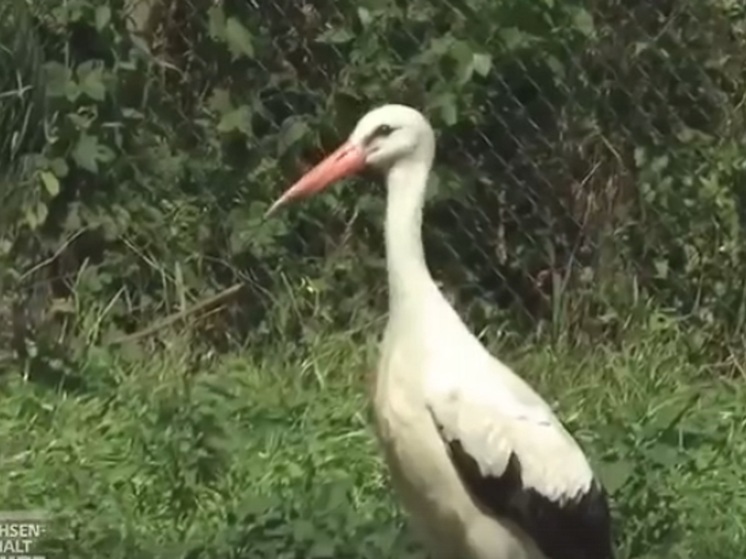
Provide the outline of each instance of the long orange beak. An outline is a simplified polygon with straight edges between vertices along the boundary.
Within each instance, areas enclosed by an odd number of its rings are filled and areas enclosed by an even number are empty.
[[[314,167],[283,193],[272,205],[265,214],[265,218],[270,216],[279,208],[292,200],[310,196],[319,192],[339,180],[361,171],[365,166],[365,154],[361,148],[347,141],[334,152]]]

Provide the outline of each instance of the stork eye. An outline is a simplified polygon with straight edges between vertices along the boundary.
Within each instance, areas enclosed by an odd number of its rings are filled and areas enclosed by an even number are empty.
[[[382,124],[376,128],[368,135],[364,141],[365,145],[369,145],[375,141],[375,140],[385,138],[389,136],[394,132],[396,128],[386,124]]]
[[[388,125],[384,124],[378,127],[374,132],[373,137],[386,137],[390,135],[394,130],[394,128]]]

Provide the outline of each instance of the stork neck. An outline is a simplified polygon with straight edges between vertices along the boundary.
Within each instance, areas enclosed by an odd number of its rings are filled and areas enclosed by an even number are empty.
[[[421,231],[423,208],[430,164],[420,161],[401,161],[389,170],[387,181],[387,204],[385,230],[386,254],[389,284],[390,312],[394,312],[406,301],[420,300],[434,285],[425,260]]]

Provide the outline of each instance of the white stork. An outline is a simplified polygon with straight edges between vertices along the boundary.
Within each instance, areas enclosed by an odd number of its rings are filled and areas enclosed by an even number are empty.
[[[421,237],[421,222],[426,186],[435,151],[435,135],[424,115],[405,105],[385,105],[366,114],[343,145],[294,184],[268,209],[268,215],[290,200],[316,193],[338,180],[369,167],[385,172],[387,187],[385,234],[389,292],[389,317],[375,383],[374,407],[378,434],[395,488],[433,558],[441,559],[613,559],[610,514],[604,489],[595,477],[581,449],[540,396],[511,369],[492,356],[472,334],[438,289],[426,265]]]

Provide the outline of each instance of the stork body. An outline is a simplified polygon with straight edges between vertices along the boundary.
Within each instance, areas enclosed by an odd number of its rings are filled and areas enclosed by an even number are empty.
[[[270,211],[292,198],[318,191],[335,180],[371,165],[385,171],[388,197],[385,229],[389,292],[389,315],[376,378],[374,404],[377,432],[395,488],[415,527],[434,559],[613,559],[607,500],[580,448],[538,394],[506,366],[492,356],[472,334],[438,289],[427,268],[421,237],[422,210],[427,181],[435,150],[434,134],[427,120],[412,108],[390,104],[368,113],[358,124],[347,142],[286,192]]]

